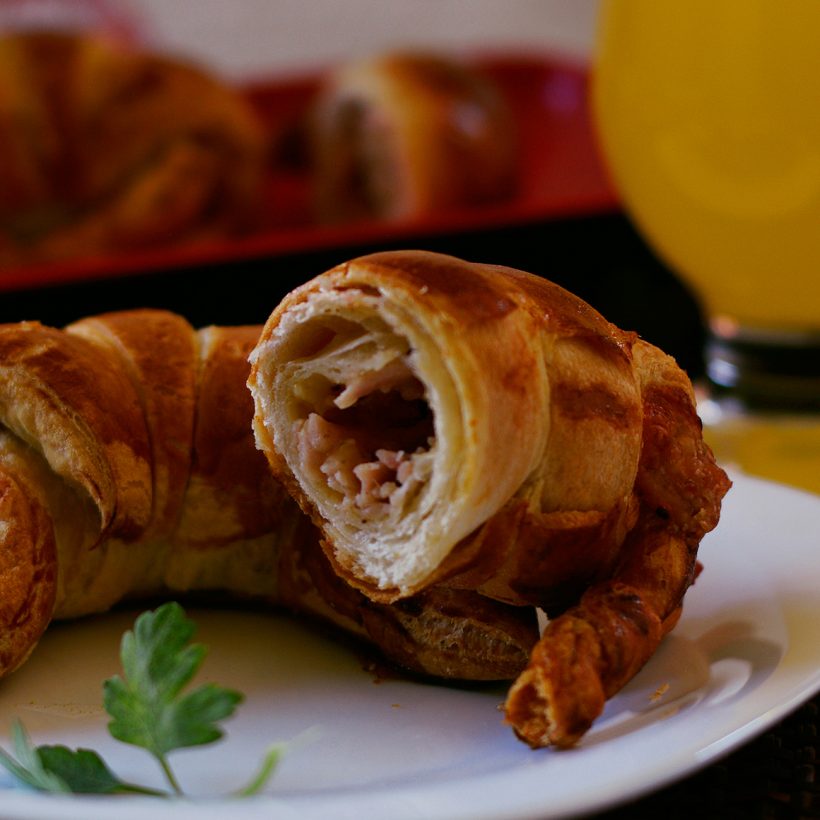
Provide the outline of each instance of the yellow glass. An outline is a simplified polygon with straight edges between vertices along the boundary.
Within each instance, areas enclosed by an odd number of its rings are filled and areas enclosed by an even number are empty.
[[[706,310],[711,333],[706,355],[710,391],[701,406],[707,434],[719,457],[753,472],[820,492],[820,0],[602,0],[593,81],[593,107],[603,155],[627,210],[651,246],[690,285]]]
[[[660,254],[693,285],[711,317],[725,316],[744,327],[820,332],[820,0],[603,0],[594,77],[594,105],[600,136],[615,182],[635,220]]]

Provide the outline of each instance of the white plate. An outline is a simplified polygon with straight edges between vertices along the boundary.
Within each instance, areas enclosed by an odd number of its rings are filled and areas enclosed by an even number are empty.
[[[711,762],[776,722],[820,689],[820,543],[820,498],[757,480],[736,476],[719,528],[704,541],[700,555],[706,568],[688,595],[684,619],[640,675],[614,699],[578,748],[569,751],[529,750],[503,724],[498,707],[505,693],[503,687],[453,688],[395,680],[376,681],[350,650],[281,616],[189,609],[199,626],[198,638],[211,647],[201,678],[241,689],[247,698],[227,725],[227,737],[213,746],[173,753],[171,760],[185,789],[196,799],[169,802],[137,797],[56,797],[21,791],[0,774],[0,803],[3,818],[224,818],[392,818],[494,818],[548,818],[593,811],[644,794]],[[97,749],[120,777],[146,785],[165,786],[149,754],[109,738],[101,703],[101,681],[118,670],[118,637],[134,620],[130,611],[51,628],[28,664],[0,685],[0,743],[10,749],[7,730],[15,715],[23,720],[36,743],[60,743]],[[226,804],[221,796],[248,780],[269,743],[293,737],[316,726],[314,739],[288,753],[265,796]]]

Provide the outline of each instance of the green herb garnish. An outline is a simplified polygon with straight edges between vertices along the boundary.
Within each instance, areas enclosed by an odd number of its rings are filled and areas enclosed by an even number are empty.
[[[224,735],[214,722],[229,717],[243,697],[237,692],[210,684],[202,686],[185,695],[181,692],[201,666],[206,650],[201,644],[189,644],[195,630],[194,622],[188,620],[179,604],[169,603],[154,612],[145,612],[137,618],[133,631],[126,632],[122,638],[120,654],[125,678],[114,676],[104,682],[104,708],[113,719],[108,726],[110,734],[120,741],[144,748],[156,758],[175,793],[183,792],[167,762],[167,754],[175,749],[211,743]]]
[[[133,629],[123,635],[119,652],[124,676],[111,677],[103,683],[103,705],[112,719],[108,725],[109,732],[117,740],[144,748],[155,757],[172,789],[171,794],[124,782],[115,775],[96,752],[85,749],[72,750],[64,746],[33,746],[22,724],[16,720],[11,728],[15,758],[0,747],[0,764],[18,780],[36,790],[55,793],[117,794],[132,793],[160,796],[183,795],[182,789],[168,762],[168,754],[175,749],[213,743],[225,734],[216,722],[231,716],[244,697],[238,692],[212,684],[206,684],[187,692],[183,692],[201,666],[206,652],[205,646],[190,643],[195,631],[195,624],[187,618],[180,604],[172,602],[138,616]],[[237,797],[257,794],[271,778],[284,748],[282,743],[269,748],[258,771],[247,785],[236,792]]]

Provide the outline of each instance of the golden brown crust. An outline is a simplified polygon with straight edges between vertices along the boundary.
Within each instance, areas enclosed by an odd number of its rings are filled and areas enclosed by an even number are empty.
[[[193,417],[178,428],[154,392],[191,381],[190,330],[170,317],[154,316],[144,327],[175,327],[166,338],[181,369],[173,381],[139,338],[140,314],[79,322],[68,334],[31,323],[0,327],[0,417],[14,444],[0,450],[0,497],[8,517],[29,527],[2,566],[16,611],[37,613],[25,629],[8,628],[2,647],[9,665],[21,663],[44,626],[53,597],[47,584],[40,599],[32,588],[39,561],[44,573],[72,573],[70,614],[105,608],[124,595],[217,587],[270,600],[326,620],[374,643],[391,659],[416,671],[447,677],[494,679],[518,672],[536,638],[532,604],[542,604],[554,615],[507,699],[507,721],[531,746],[575,744],[611,697],[641,668],[679,616],[685,592],[696,576],[698,542],[716,523],[729,482],[703,441],[690,383],[671,358],[613,326],[565,290],[523,273],[424,253],[394,252],[352,260],[287,296],[265,327],[200,330]],[[382,508],[360,533],[348,519],[367,521],[369,506],[385,497],[373,494],[360,503],[337,491],[323,507],[321,477],[344,475],[345,464],[323,465],[308,482],[293,467],[330,452],[335,429],[372,448],[387,434],[392,450],[356,467],[411,475],[418,469],[416,494],[406,506]],[[180,526],[166,539],[151,538],[151,489],[173,485],[151,475],[166,456],[151,443],[154,434],[191,429],[190,477],[181,501]],[[64,515],[75,490],[96,503],[105,532],[94,551],[68,548]],[[47,510],[55,527],[57,558],[49,564]],[[317,532],[283,491],[285,484],[315,520]],[[132,469],[138,449],[148,472],[135,483]],[[413,459],[396,450],[405,439],[419,445]],[[265,452],[254,450],[249,421],[253,413],[256,442]],[[83,512],[71,520],[71,529],[86,526]],[[304,416],[328,416],[309,429]],[[265,465],[266,458],[284,483],[274,482]]]
[[[529,653],[538,639],[537,619],[533,608],[510,607],[470,591],[434,587],[417,596],[390,605],[373,602],[335,573],[319,545],[319,532],[303,517],[298,535],[280,553],[280,595],[283,603],[294,611],[319,617],[375,645],[387,659],[400,667],[423,675],[449,679],[483,681],[511,680],[525,667]]]
[[[161,310],[139,310],[104,314],[80,320],[68,326],[66,332],[82,337],[113,355],[129,378],[139,399],[148,428],[152,460],[153,506],[151,519],[142,534],[143,539],[168,537],[175,529],[190,470],[198,361],[199,356],[195,331],[183,317]]]
[[[697,541],[718,524],[720,510],[720,500],[730,487],[730,482],[715,460],[702,435],[702,424],[696,413],[692,384],[671,358],[647,343],[641,342],[635,348],[636,368],[640,378],[644,409],[643,444],[637,487],[644,504],[651,509],[660,510],[670,518],[673,526],[691,540]]]
[[[606,513],[595,510],[540,512],[524,499],[514,499],[470,537],[456,546],[456,557],[463,551],[483,550],[468,561],[468,569],[445,581],[448,585],[460,588],[473,588],[494,599],[519,603],[527,601],[539,606],[549,614],[560,612],[576,600],[593,581],[610,573],[618,559],[626,533],[635,525],[639,506],[631,498],[625,511],[619,504]]]
[[[134,51],[93,36],[37,32],[11,34],[0,39],[0,232],[6,246],[0,259],[6,263],[70,257],[196,240],[237,231],[246,222],[256,203],[262,175],[263,131],[248,106],[235,92],[199,70],[172,59]]]
[[[516,181],[516,140],[512,118],[503,98],[488,76],[460,61],[439,55],[420,53],[392,53],[342,66],[329,76],[317,100],[311,128],[319,218],[328,221],[350,221],[358,218],[407,219],[455,207],[478,205],[510,196]]]
[[[201,352],[197,391],[199,398],[194,427],[191,470],[180,521],[175,539],[181,543],[204,546],[226,543],[241,537],[254,537],[271,531],[279,521],[284,495],[274,483],[264,461],[255,450],[252,431],[249,422],[253,412],[252,398],[242,387],[247,378],[249,353],[258,339],[260,326],[210,327],[199,331],[199,345]]]
[[[636,348],[636,363],[642,390],[644,418],[641,458],[635,486],[641,509],[637,524],[627,535],[611,578],[592,585],[577,604],[549,624],[532,655],[528,666],[512,687],[506,702],[506,717],[518,735],[532,746],[570,746],[577,742],[604,708],[605,700],[621,689],[653,654],[662,638],[679,619],[685,593],[696,577],[698,545],[703,535],[717,525],[722,499],[732,484],[702,439],[700,422],[696,414],[691,384],[671,358],[642,341]]]
[[[680,604],[689,580],[689,555],[684,541],[661,529],[651,543],[643,538],[643,533],[633,533],[624,549],[632,564],[640,566],[639,577],[633,579],[628,571],[617,571],[611,579],[591,586],[578,604],[550,622],[532,653],[528,667],[511,687],[506,703],[506,718],[519,736],[534,748],[548,745],[571,746],[579,740],[603,710],[606,699],[616,693],[637,673],[656,650],[665,632],[664,621]],[[668,580],[673,589],[661,590]],[[656,575],[649,570],[654,564],[657,569]]]
[[[87,493],[99,510],[101,534],[127,539],[138,536],[149,520],[152,502],[151,461],[148,433],[139,400],[129,379],[117,365],[98,355],[94,347],[85,340],[33,322],[0,325],[0,421],[22,440],[43,453],[55,472]]]
[[[22,470],[14,474],[7,471],[6,459],[0,458],[0,580],[0,675],[12,671],[25,661],[51,620],[56,593],[56,550],[50,517],[36,485],[27,480],[28,476]]]
[[[468,590],[453,590],[437,586],[391,605],[377,604],[363,598],[361,616],[369,637],[389,659],[403,667],[422,674],[441,678],[475,681],[510,680],[521,671],[538,637],[537,617],[533,608],[507,606]]]

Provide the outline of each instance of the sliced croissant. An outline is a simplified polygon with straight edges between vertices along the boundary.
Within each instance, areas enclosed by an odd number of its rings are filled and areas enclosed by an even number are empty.
[[[392,52],[342,64],[326,78],[315,104],[309,131],[312,148],[318,217],[323,221],[340,222],[365,218],[391,220],[410,219],[453,208],[479,205],[501,200],[513,192],[517,176],[515,127],[506,101],[491,79],[478,69],[457,58],[422,52]]]
[[[318,533],[270,473],[263,455],[255,448],[252,429],[253,401],[245,385],[249,372],[248,355],[258,339],[260,327],[193,329],[183,318],[163,311],[140,310],[89,317],[60,330],[29,322],[0,327],[0,676],[23,664],[51,620],[102,612],[124,599],[173,595],[204,590],[291,609],[323,619],[376,645],[387,657],[415,671],[442,676],[486,679],[511,678],[522,669],[537,635],[534,611],[519,611],[494,602],[474,608],[475,592],[435,590],[398,608],[373,603],[336,578],[318,544]]]
[[[322,527],[331,559],[344,576],[377,600],[394,600],[424,588],[444,574],[467,574],[500,588],[499,571],[504,570],[504,596],[519,604],[524,596],[544,604],[539,567],[526,565],[524,578],[510,577],[518,548],[488,524],[497,516],[537,541],[542,528],[600,531],[628,520],[641,443],[641,402],[630,351],[634,337],[616,330],[588,307],[554,285],[524,274],[419,251],[370,255],[341,266],[291,293],[274,311],[255,350],[250,385],[256,400],[256,435],[278,475]],[[593,572],[613,558],[618,544],[597,558]],[[531,593],[514,589],[518,580],[537,588]],[[528,548],[522,561],[534,558]]]
[[[350,261],[296,289],[273,312],[252,355],[250,387],[256,401],[255,434],[274,471],[321,530],[323,547],[340,576],[375,601],[392,602],[442,583],[511,604],[540,606],[555,616],[579,600],[578,607],[553,621],[532,658],[527,680],[514,686],[508,716],[519,734],[534,745],[574,743],[604,704],[650,657],[693,578],[698,542],[717,523],[721,499],[730,483],[702,440],[690,383],[670,357],[607,322],[588,305],[552,283],[527,273],[424,252],[407,251],[375,254]],[[553,651],[569,624],[583,623],[584,644]],[[574,685],[587,665],[592,698]]]

